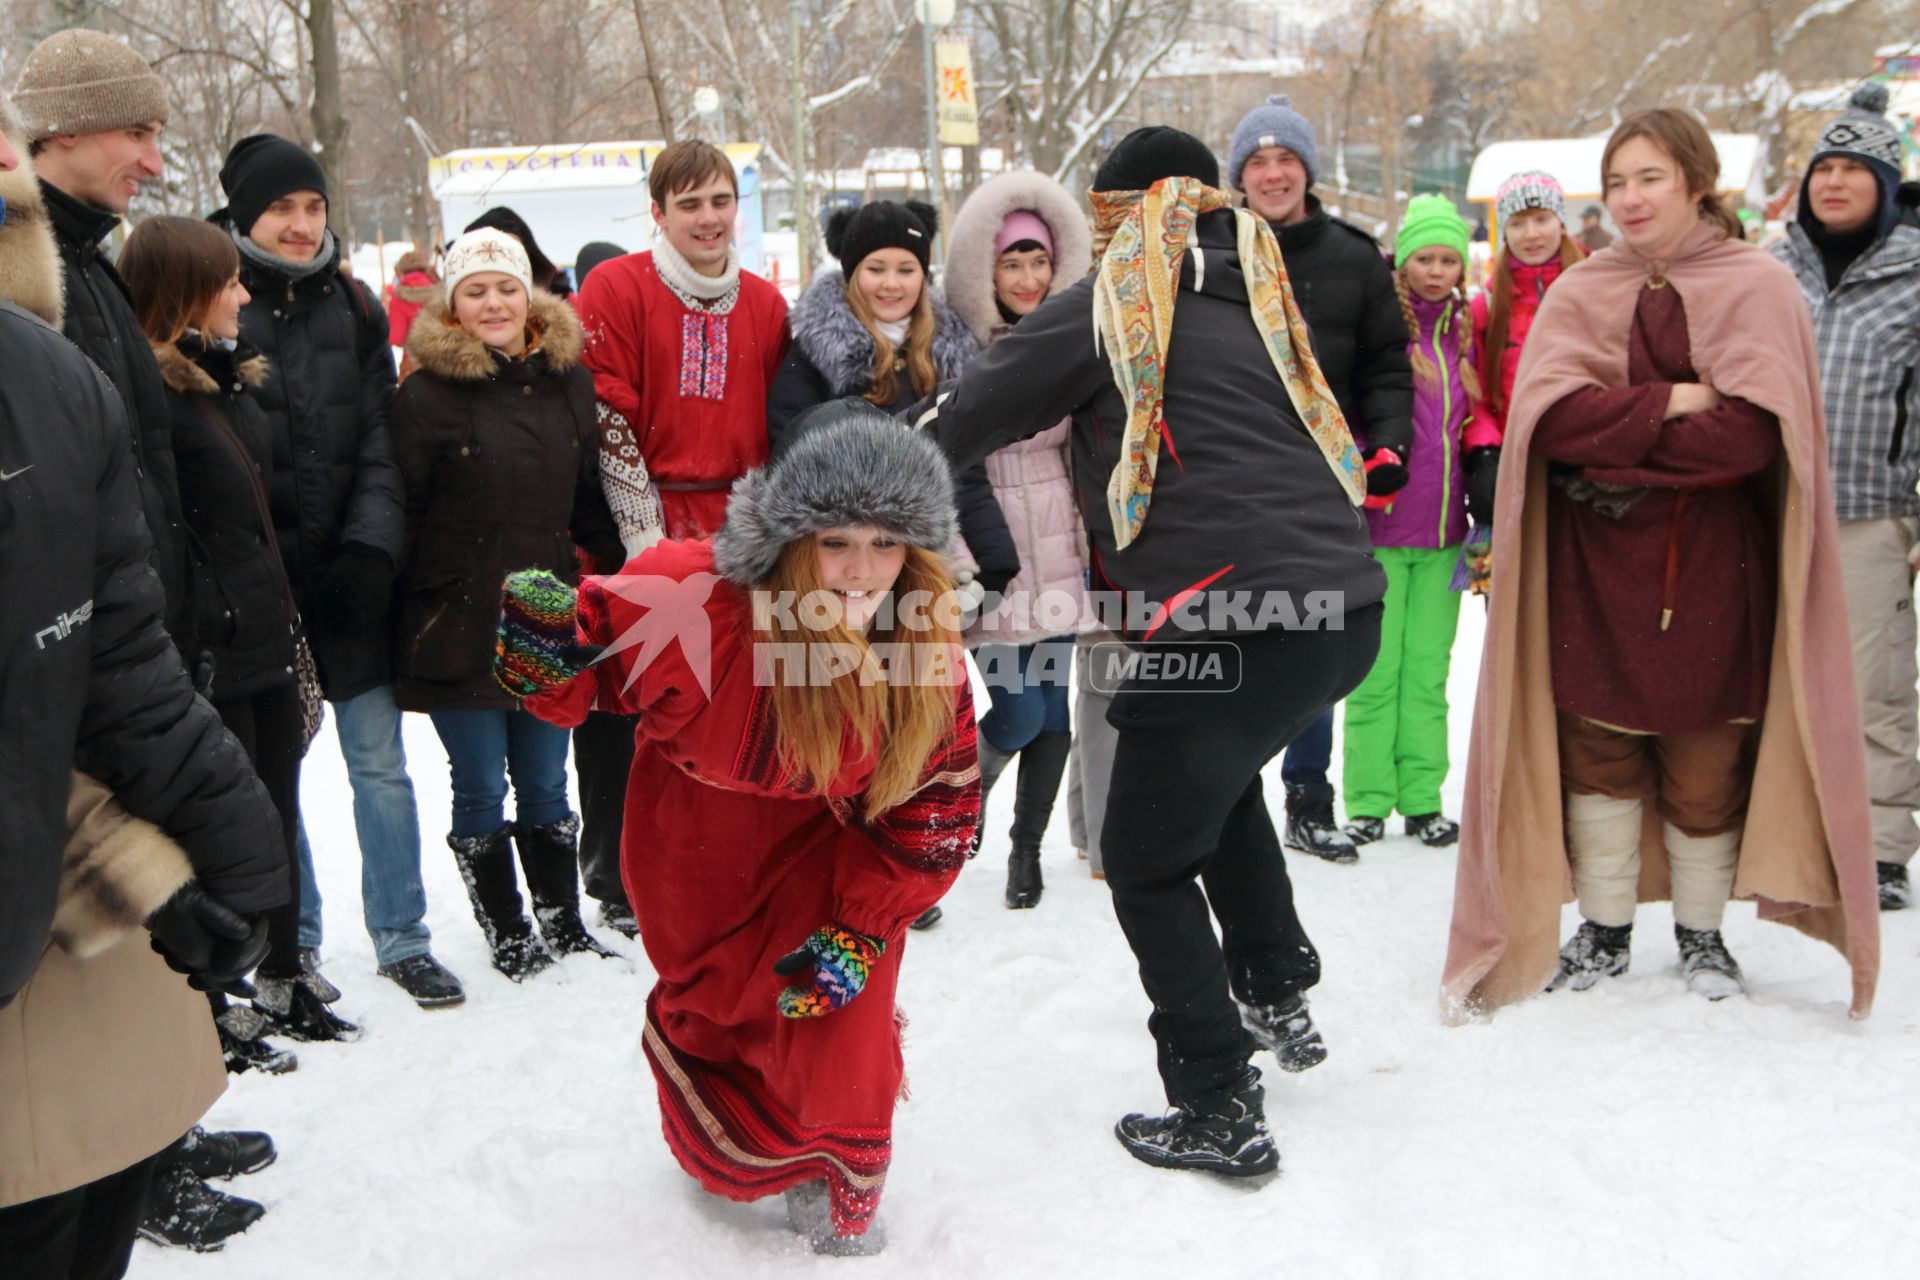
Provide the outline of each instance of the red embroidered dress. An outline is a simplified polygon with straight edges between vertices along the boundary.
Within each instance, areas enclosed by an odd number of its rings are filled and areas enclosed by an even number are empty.
[[[655,261],[657,250],[614,258],[593,269],[579,302],[587,342],[582,362],[593,372],[602,433],[602,477],[609,504],[631,552],[637,534],[663,529],[668,538],[698,538],[719,531],[731,482],[767,460],[766,399],[788,345],[786,302],[770,283],[742,270],[736,289],[708,302],[679,293],[666,281]]]
[[[597,698],[599,709],[640,714],[640,738],[626,797],[622,874],[658,981],[648,1000],[644,1045],[657,1080],[665,1136],[680,1164],[710,1193],[748,1201],[815,1179],[828,1181],[837,1231],[858,1235],[871,1224],[891,1156],[891,1117],[904,1078],[895,998],[908,924],[943,895],[963,865],[979,811],[979,777],[970,693],[964,680],[957,686],[953,732],[928,761],[917,793],[874,821],[861,813],[861,797],[874,763],[849,752],[827,798],[800,794],[777,776],[767,688],[756,685],[749,597],[716,575],[710,542],[666,541],[635,558],[618,577],[583,579],[577,612],[586,642],[608,646],[638,625],[668,624],[559,690],[525,704],[557,725],[577,725]],[[887,948],[862,993],[838,1012],[813,1019],[785,1019],[774,1003],[786,980],[772,974],[772,963],[830,920],[883,939]]]

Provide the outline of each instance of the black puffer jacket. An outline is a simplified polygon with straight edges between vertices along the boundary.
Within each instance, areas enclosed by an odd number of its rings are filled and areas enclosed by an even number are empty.
[[[211,656],[214,676],[210,695],[217,701],[241,697],[293,683],[297,619],[284,570],[275,551],[264,478],[271,456],[267,423],[248,392],[264,380],[267,362],[249,349],[204,349],[197,335],[187,335],[178,344],[155,350],[172,413],[172,439],[188,536],[194,635],[198,646]]]
[[[269,361],[269,376],[255,395],[271,429],[272,457],[269,491],[279,545],[293,589],[306,615],[304,592],[348,542],[382,553],[397,569],[403,547],[403,488],[392,458],[388,422],[396,382],[384,311],[366,288],[339,271],[337,248],[330,264],[298,281],[242,255],[242,277],[252,297],[241,313],[242,338]],[[316,623],[310,636],[328,699],[344,701],[391,679],[385,620],[356,634],[329,633]]]
[[[815,277],[788,315],[793,342],[769,392],[768,421],[773,454],[780,454],[787,429],[807,411],[830,400],[852,396],[863,397],[871,385],[875,354],[874,340],[846,300],[844,279],[840,271],[828,270]],[[991,586],[1001,587],[1020,571],[1019,551],[996,499],[983,462],[955,473],[955,498],[965,545]],[[979,353],[979,346],[962,320],[936,296],[934,303],[936,323],[932,352],[936,375],[941,382],[953,378]],[[897,376],[894,401],[877,407],[898,414],[920,399],[904,372]]]
[[[0,304],[0,512],[0,720],[0,1004],[12,998],[35,969],[46,946],[67,844],[66,804],[74,768],[91,774],[112,790],[128,812],[157,824],[183,846],[207,890],[247,914],[285,902],[287,855],[267,793],[210,706],[195,694],[161,618],[163,594],[153,573],[121,400],[105,377],[59,334],[12,304]]]
[[[103,241],[121,222],[117,215],[92,207],[43,182],[40,186],[60,257],[66,294],[63,331],[107,376],[122,398],[131,427],[140,500],[152,535],[152,558],[166,595],[165,624],[184,649],[191,649],[185,536],[169,431],[170,414],[159,373],[134,313],[127,288],[103,250]]]
[[[584,337],[572,307],[547,293],[534,293],[529,318],[540,342],[523,360],[507,360],[449,322],[445,302],[429,303],[410,331],[408,350],[417,366],[398,392],[393,415],[394,446],[407,491],[408,549],[398,589],[395,622],[395,695],[403,710],[510,708],[517,705],[491,675],[502,580],[509,571],[543,567],[571,583],[577,576],[575,542],[600,562],[620,563],[624,553],[600,483],[596,403],[591,373],[579,363]]]
[[[1376,242],[1364,232],[1326,213],[1316,196],[1307,196],[1309,215],[1296,225],[1273,226],[1297,301],[1312,334],[1315,355],[1357,440],[1373,447],[1390,447],[1406,458],[1412,444],[1413,379],[1407,349],[1410,340],[1394,287],[1392,270]]]
[[[1205,273],[1196,292],[1193,253],[1183,261],[1164,382],[1165,439],[1144,527],[1125,550],[1117,550],[1105,491],[1122,449],[1127,410],[1105,354],[1096,347],[1092,275],[1045,302],[969,367],[937,411],[924,401],[917,419],[930,428],[956,467],[968,466],[1013,441],[1030,436],[1072,415],[1072,477],[1093,556],[1094,588],[1139,593],[1156,605],[1196,590],[1205,591],[1199,620],[1211,624],[1210,604],[1241,594],[1247,618],[1223,609],[1217,631],[1268,629],[1285,621],[1260,615],[1266,592],[1282,593],[1303,620],[1322,591],[1334,617],[1380,601],[1386,577],[1373,556],[1367,526],[1295,412],[1251,314],[1232,210],[1201,215],[1194,233],[1204,251]],[[1158,639],[1192,639],[1169,626],[1155,634]]]

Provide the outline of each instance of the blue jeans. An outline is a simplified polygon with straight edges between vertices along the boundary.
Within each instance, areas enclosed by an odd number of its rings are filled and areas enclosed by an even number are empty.
[[[979,731],[993,747],[1008,753],[1021,751],[1041,733],[1070,731],[1069,697],[1074,640],[1070,637],[1053,637],[1027,645],[981,645],[974,654],[988,688],[992,708],[977,723]]]
[[[1287,747],[1282,760],[1282,782],[1291,785],[1327,784],[1333,742],[1334,708],[1330,707],[1304,728]]]
[[[487,836],[505,825],[505,801],[511,776],[518,822],[526,826],[542,826],[565,819],[570,813],[567,792],[566,761],[570,743],[569,731],[544,722],[524,710],[462,710],[430,712],[431,720],[449,755],[453,801],[451,830],[454,837]]]
[[[329,704],[353,793],[353,812],[361,856],[363,917],[379,964],[387,966],[430,951],[430,933],[425,923],[426,899],[421,874],[421,839],[414,791],[407,769],[401,735],[401,715],[390,686],[381,686],[349,699]],[[311,847],[302,821],[295,844],[301,882],[300,946],[318,948],[322,938],[321,898],[315,881]]]

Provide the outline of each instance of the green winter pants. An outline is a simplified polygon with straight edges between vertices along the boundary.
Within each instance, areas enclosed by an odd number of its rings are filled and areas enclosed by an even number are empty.
[[[1440,811],[1440,790],[1449,769],[1447,680],[1461,597],[1449,588],[1460,548],[1380,548],[1374,550],[1388,580],[1378,657],[1367,677],[1346,701],[1342,782],[1347,816],[1387,818],[1396,810],[1411,817]]]

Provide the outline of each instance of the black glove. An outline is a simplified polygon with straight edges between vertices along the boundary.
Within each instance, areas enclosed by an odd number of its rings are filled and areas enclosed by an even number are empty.
[[[250,998],[255,993],[244,977],[264,959],[269,946],[264,916],[250,921],[206,893],[197,883],[187,882],[146,920],[154,950],[177,972],[187,975],[192,988]]]
[[[1409,473],[1405,460],[1405,452],[1401,450],[1387,450],[1400,457],[1400,461],[1382,461],[1368,467],[1366,471],[1366,491],[1369,497],[1385,497],[1397,493],[1408,484]],[[1382,452],[1383,447],[1377,446],[1365,450],[1361,456],[1364,463],[1374,463],[1376,456]]]
[[[1469,515],[1476,526],[1490,527],[1493,520],[1499,463],[1501,449],[1497,446],[1481,446],[1468,451],[1464,464],[1468,477],[1466,498]]]
[[[338,635],[359,632],[378,624],[387,615],[394,578],[393,561],[384,553],[361,543],[343,543],[333,559],[310,578],[304,596],[305,613],[314,630]]]

